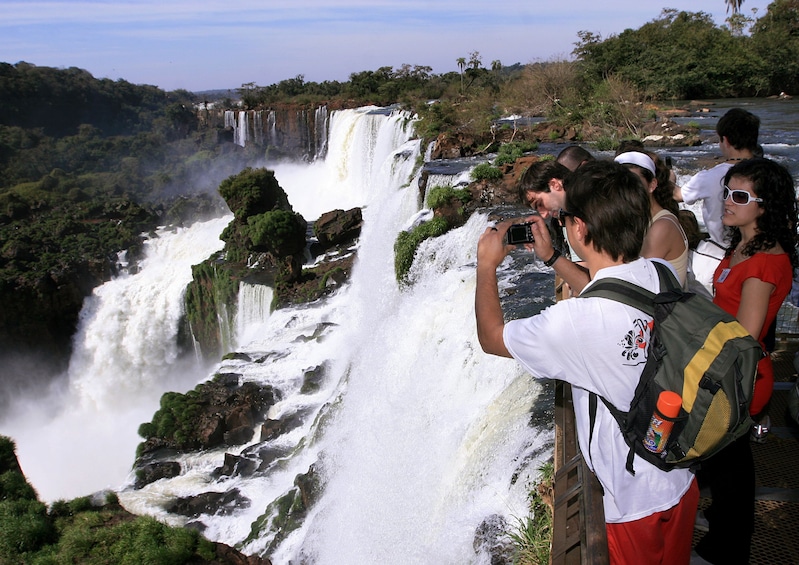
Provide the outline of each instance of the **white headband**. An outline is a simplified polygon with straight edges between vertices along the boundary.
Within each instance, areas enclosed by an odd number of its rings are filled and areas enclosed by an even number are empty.
[[[614,158],[615,162],[622,164],[632,164],[648,170],[654,175],[656,176],[656,170],[654,162],[648,155],[637,151],[631,151],[620,154]]]

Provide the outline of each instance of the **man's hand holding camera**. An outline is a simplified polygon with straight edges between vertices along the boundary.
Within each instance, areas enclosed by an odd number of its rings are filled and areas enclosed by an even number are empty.
[[[550,234],[544,218],[537,214],[525,217],[521,223],[518,219],[502,221],[489,228],[482,234],[478,243],[478,264],[489,264],[496,268],[510,251],[518,245],[522,245],[527,251],[534,251],[539,258],[551,258],[555,252]]]

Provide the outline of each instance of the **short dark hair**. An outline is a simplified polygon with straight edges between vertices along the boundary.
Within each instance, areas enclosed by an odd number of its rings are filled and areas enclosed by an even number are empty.
[[[615,260],[622,259],[625,263],[639,258],[645,235],[650,223],[650,201],[649,196],[639,177],[625,166],[612,161],[596,160],[582,166],[565,180],[565,190],[567,211],[583,220],[587,226],[586,245],[592,244],[597,251],[607,253]]]
[[[542,160],[531,164],[522,174],[519,179],[518,189],[520,200],[523,204],[526,204],[526,191],[539,192],[550,192],[549,181],[553,179],[563,180],[570,172],[565,166],[553,160]]]
[[[585,163],[595,160],[595,157],[586,149],[578,145],[570,145],[563,149],[557,156],[556,161],[562,164],[571,171],[575,170]]]
[[[719,120],[716,127],[716,132],[720,137],[726,137],[729,143],[736,149],[747,149],[754,152],[758,150],[758,140],[760,120],[757,116],[748,111],[741,108],[732,108],[725,113]]]

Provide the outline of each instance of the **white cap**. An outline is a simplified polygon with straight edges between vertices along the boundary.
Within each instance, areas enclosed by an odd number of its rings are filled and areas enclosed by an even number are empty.
[[[656,170],[654,162],[649,156],[644,153],[636,151],[621,153],[621,154],[615,157],[614,161],[621,164],[632,164],[648,170],[654,175],[656,175]]]

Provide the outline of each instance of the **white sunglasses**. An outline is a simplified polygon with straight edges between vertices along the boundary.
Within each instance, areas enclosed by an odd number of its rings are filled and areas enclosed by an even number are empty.
[[[759,203],[763,202],[763,198],[752,197],[750,193],[744,190],[731,190],[726,184],[723,188],[723,199],[726,200],[731,197],[732,202],[738,205],[746,205],[753,201]]]

